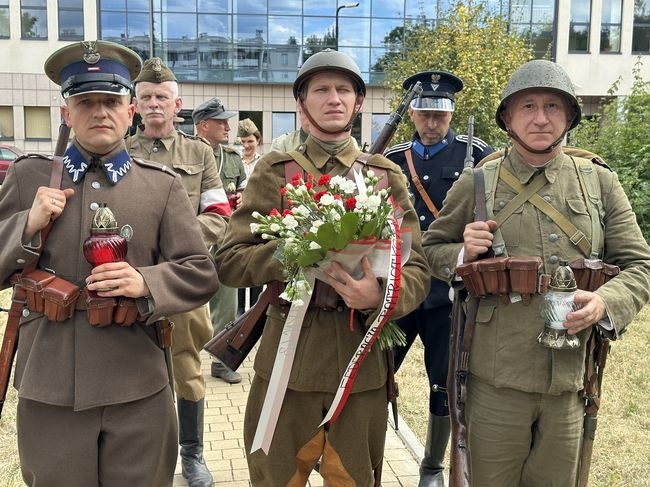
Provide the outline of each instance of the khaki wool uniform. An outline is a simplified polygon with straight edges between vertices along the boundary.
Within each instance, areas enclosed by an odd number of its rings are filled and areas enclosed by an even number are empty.
[[[249,453],[286,316],[286,309],[271,305],[254,366],[256,374],[250,391],[245,417],[244,432],[251,482],[256,486],[304,485],[311,469],[322,453],[337,466],[337,486],[370,486],[373,482],[372,470],[382,461],[387,415],[386,381],[387,377],[386,354],[375,344],[360,367],[354,386],[340,417],[325,433],[317,428],[332,401],[345,368],[375,315],[367,316],[356,310],[354,330],[349,329],[350,310],[343,305],[333,310],[309,309],[303,322],[285,398],[268,456],[261,452]],[[272,257],[277,248],[277,241],[266,241],[251,232],[252,212],[267,214],[274,208],[282,210],[283,202],[279,191],[286,183],[284,161],[291,160],[287,154],[273,152],[262,157],[248,183],[242,207],[234,213],[223,245],[217,255],[220,277],[225,284],[235,287],[261,286],[272,281],[284,281],[282,265]],[[403,266],[399,298],[391,317],[397,318],[413,310],[425,297],[429,287],[430,274],[421,251],[418,221],[408,198],[404,177],[398,167],[379,154],[369,158],[368,166],[385,169],[392,194],[398,204],[406,211],[402,227],[413,232],[413,243],[410,258]],[[297,149],[324,173],[347,174],[359,152],[350,141],[336,156],[330,156],[314,139],[308,138],[306,144]]]
[[[473,485],[531,485],[531,478],[546,478],[549,486],[574,486],[577,472],[577,460],[582,427],[583,402],[578,392],[583,386],[585,346],[590,330],[579,332],[581,347],[576,350],[552,350],[538,343],[537,337],[545,325],[539,311],[544,298],[536,293],[528,306],[520,302],[503,304],[493,295],[480,300],[471,352],[468,388],[467,415]],[[613,328],[609,334],[616,339],[650,298],[650,251],[637,224],[633,211],[615,173],[599,165],[591,164],[600,184],[603,211],[600,216],[602,227],[601,257],[604,262],[620,266],[622,272],[595,292],[603,298]],[[464,226],[474,219],[474,182],[472,172],[465,170],[448,194],[439,217],[423,235],[423,246],[434,275],[449,282],[453,280],[459,252],[463,247]],[[541,272],[551,275],[563,258],[569,261],[585,257],[554,222],[527,201],[500,226],[508,254],[512,256],[540,256],[543,262]],[[591,221],[574,164],[569,156],[561,152],[542,168],[535,168],[527,164],[515,150],[511,150],[502,163],[524,186],[542,172],[549,182],[537,193],[566,217],[591,240],[592,236]],[[495,215],[517,194],[500,179],[496,187],[493,210]],[[519,414],[526,403],[535,419],[536,439],[531,448],[531,418],[514,417],[518,410]]]
[[[202,139],[184,133],[175,129],[163,139],[154,139],[145,135],[139,127],[135,135],[127,139],[127,149],[131,155],[155,161],[172,169],[181,176],[181,181],[187,192],[198,220],[205,244],[209,247],[217,243],[223,238],[228,221],[218,213],[201,212],[203,193],[222,187],[211,147]],[[205,383],[202,375],[200,353],[203,345],[212,338],[212,328],[207,306],[202,306],[189,312],[169,317],[176,324],[172,347],[176,392],[179,397],[193,401],[201,400],[205,395]],[[200,286],[200,281],[193,284]],[[181,233],[178,238],[183,238]]]
[[[171,486],[176,459],[177,443],[176,419],[163,351],[158,344],[154,322],[165,316],[199,307],[212,295],[217,285],[216,269],[199,234],[199,228],[184,189],[172,172],[155,163],[132,159],[125,175],[115,184],[108,180],[101,166],[125,148],[121,146],[106,155],[76,185],[64,168],[61,188],[75,188],[61,215],[54,223],[37,266],[82,287],[92,268],[83,255],[83,243],[90,234],[95,204],[107,203],[120,227],[128,225],[133,229],[126,260],[143,275],[151,297],[137,299],[138,306],[147,321],[128,326],[93,327],[88,322],[86,311],[77,310],[70,319],[60,323],[50,322],[42,313],[26,312],[21,319],[14,383],[18,391],[18,438],[24,479],[32,485],[94,487],[101,478],[103,486]],[[34,260],[40,240],[40,232],[29,244],[20,243],[37,187],[48,186],[52,160],[44,156],[30,156],[13,164],[0,191],[0,282],[3,288],[9,286],[9,277]],[[86,162],[91,160],[90,155],[77,145]]]
[[[214,151],[214,155],[222,184],[226,189],[232,184],[238,191],[242,191],[246,184],[246,175],[243,163],[236,149],[226,146],[220,144]],[[232,321],[236,318],[237,303],[237,289],[222,285],[220,285],[219,289],[215,295],[209,300],[210,314],[214,336],[224,328],[226,324]],[[211,255],[215,256],[218,248],[217,244],[211,247]]]

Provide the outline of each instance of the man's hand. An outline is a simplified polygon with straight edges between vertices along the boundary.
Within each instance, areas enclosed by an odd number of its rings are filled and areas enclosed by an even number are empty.
[[[570,335],[574,335],[582,330],[587,328],[601,320],[607,316],[605,304],[601,296],[595,293],[586,291],[578,291],[574,297],[574,301],[577,305],[582,306],[578,310],[568,313],[563,324]]]
[[[362,310],[371,309],[376,309],[382,301],[382,290],[378,281],[371,268],[368,258],[364,257],[361,262],[364,274],[362,278],[356,280],[345,271],[339,263],[333,262],[329,268],[325,271],[328,284],[332,286],[342,298],[349,308]]]
[[[62,213],[65,207],[67,201],[74,193],[74,189],[70,188],[63,190],[44,186],[38,188],[28,215],[27,222],[23,234],[23,241],[27,242],[31,241],[35,234],[46,227],[50,221],[56,220]]]
[[[141,274],[126,262],[115,262],[103,264],[94,268],[86,280],[87,288],[92,291],[97,291],[98,295],[102,297],[113,297],[124,296],[134,298],[148,296],[150,292]]]
[[[474,261],[482,254],[486,252],[492,245],[493,237],[493,232],[496,228],[496,222],[492,220],[486,221],[478,221],[467,224],[463,233],[464,245],[464,255],[463,259],[465,263]]]

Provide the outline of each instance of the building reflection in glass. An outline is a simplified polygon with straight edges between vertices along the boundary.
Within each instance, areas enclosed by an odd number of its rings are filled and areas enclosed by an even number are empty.
[[[311,55],[323,49],[336,46],[335,21],[336,3],[306,0],[98,0],[100,38],[129,46],[145,58],[160,56],[173,70],[180,81],[273,83],[292,83],[300,65]],[[339,49],[352,56],[359,65],[365,80],[371,84],[381,84],[383,80],[383,58],[401,53],[400,33],[407,25],[424,21],[431,25],[444,16],[449,6],[449,0],[426,1],[420,0],[364,0],[358,8],[341,10],[339,21]],[[511,28],[532,40],[539,56],[547,52],[555,22],[555,3],[551,0],[490,0],[496,12],[510,12]]]

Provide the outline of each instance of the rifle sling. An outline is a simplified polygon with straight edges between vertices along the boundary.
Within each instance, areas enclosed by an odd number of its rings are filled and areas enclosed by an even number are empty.
[[[19,286],[14,286],[12,301],[0,350],[0,417],[6,397],[13,362],[17,349],[18,328],[26,298],[25,290]],[[54,157],[52,164],[49,186],[55,188],[61,188],[63,167],[62,157],[59,155]],[[37,252],[37,258],[24,268],[22,272],[27,272],[35,270],[46,240],[53,223],[51,220],[46,227],[41,230],[41,244]],[[60,139],[65,138],[66,142],[70,131],[64,129],[59,134]]]
[[[439,211],[433,202],[424,188],[416,172],[413,162],[412,154],[410,149],[408,149],[404,152],[411,178],[420,196],[429,210],[433,216],[437,219]]]
[[[495,218],[499,227],[517,208],[527,201],[528,201],[549,217],[565,234],[569,236],[571,242],[578,247],[581,252],[587,256],[591,256],[591,243],[584,233],[577,228],[573,223],[539,195],[537,191],[543,187],[546,182],[545,175],[541,173],[529,184],[525,186],[521,184],[517,178],[509,171],[501,165],[499,177],[509,186],[514,190],[518,192],[517,196],[504,207]]]

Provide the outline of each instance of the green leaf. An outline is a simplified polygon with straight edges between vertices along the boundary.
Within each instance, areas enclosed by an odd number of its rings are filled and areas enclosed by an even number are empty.
[[[301,253],[297,258],[297,264],[302,267],[308,267],[322,260],[325,255],[325,251],[322,249],[308,249]]]
[[[342,250],[351,240],[353,240],[357,232],[359,221],[359,217],[357,213],[351,212],[343,215],[340,221],[340,231],[337,236],[336,250]]]
[[[317,233],[316,238],[313,240],[318,243],[323,249],[328,250],[334,248],[336,244],[337,240],[337,233],[333,223],[327,222],[320,226]]]
[[[375,235],[377,230],[377,223],[378,223],[376,219],[373,219],[365,223],[360,233],[360,238],[364,238]]]

